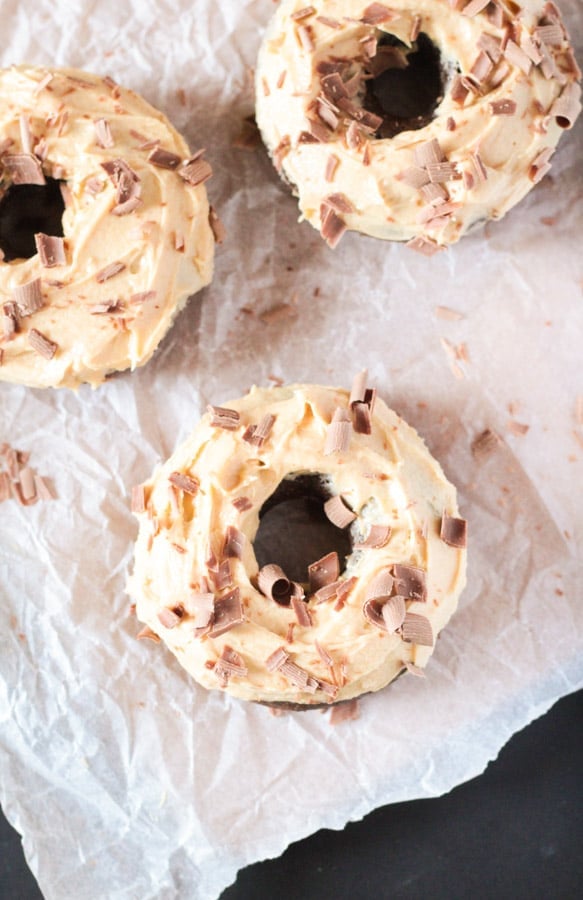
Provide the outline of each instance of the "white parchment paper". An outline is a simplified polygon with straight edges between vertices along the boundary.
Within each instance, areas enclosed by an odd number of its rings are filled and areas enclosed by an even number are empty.
[[[31,453],[31,465],[51,479],[59,498],[24,509],[8,501],[0,507],[0,802],[23,836],[27,858],[48,899],[215,898],[245,864],[281,853],[288,843],[323,827],[339,828],[381,804],[440,794],[483,770],[510,736],[566,693],[583,685],[583,621],[581,588],[583,428],[576,411],[583,389],[581,358],[583,258],[581,254],[583,121],[562,141],[550,176],[504,219],[429,260],[401,247],[348,235],[333,253],[307,224],[297,224],[297,206],[261,151],[234,147],[244,116],[252,112],[249,72],[273,4],[270,0],[83,2],[79,0],[6,0],[2,4],[3,66],[14,62],[79,66],[108,75],[139,92],[168,115],[194,149],[204,145],[216,171],[208,190],[227,227],[228,239],[218,252],[214,284],[191,302],[151,363],[139,372],[117,376],[97,391],[45,392],[0,385],[0,440]],[[208,402],[220,403],[272,378],[347,385],[364,365],[383,397],[420,430],[459,488],[463,513],[470,521],[469,582],[458,613],[439,641],[425,680],[408,676],[361,702],[359,720],[332,728],[327,715],[308,713],[274,718],[264,709],[197,688],[165,649],[133,639],[137,630],[124,589],[136,528],[128,505],[127,492],[185,437]],[[495,453],[479,461],[470,453],[470,441],[487,426],[505,438]],[[583,10],[577,0],[562,0],[571,34],[583,38]],[[435,310],[441,305],[460,312],[460,319],[443,319]]]

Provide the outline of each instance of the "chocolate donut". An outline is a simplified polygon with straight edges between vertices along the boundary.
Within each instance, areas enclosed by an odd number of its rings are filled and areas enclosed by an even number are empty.
[[[580,73],[556,5],[542,0],[396,0],[388,5],[360,0],[318,0],[308,5],[298,0],[282,0],[265,35],[256,67],[256,120],[276,167],[297,193],[301,213],[334,248],[347,229],[383,239],[401,241],[428,256],[456,241],[475,224],[504,216],[544,175],[563,131],[572,126],[580,110]]]
[[[133,508],[139,520],[134,566],[128,588],[145,629],[139,635],[163,640],[186,669],[206,688],[222,690],[242,699],[305,708],[338,702],[381,689],[406,669],[421,674],[438,635],[454,611],[465,581],[466,523],[459,515],[455,491],[417,433],[375,396],[362,372],[356,379],[351,393],[336,388],[305,385],[252,390],[248,395],[223,407],[210,407],[191,436],[147,482],[133,490]],[[317,506],[338,539],[330,546],[302,533],[287,502],[303,497]],[[309,543],[308,563],[304,569],[286,570],[281,560],[291,545]],[[283,509],[279,535],[270,534],[269,514]]]
[[[211,282],[217,217],[209,209],[204,184],[212,170],[199,153],[192,157],[185,142],[164,116],[133,92],[120,87],[111,80],[73,69],[14,67],[0,71],[0,299],[3,310],[3,330],[0,334],[0,379],[38,387],[77,386],[85,381],[97,386],[111,372],[141,365],[149,359],[189,296]]]

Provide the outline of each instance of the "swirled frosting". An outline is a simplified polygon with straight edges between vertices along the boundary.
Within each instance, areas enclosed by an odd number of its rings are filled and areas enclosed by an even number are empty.
[[[165,117],[135,93],[101,77],[73,69],[51,69],[17,66],[0,71],[0,193],[4,196],[16,183],[42,183],[48,177],[60,181],[66,207],[62,219],[63,238],[48,242],[41,234],[40,251],[29,258],[0,261],[0,295],[4,316],[4,330],[0,337],[0,379],[37,387],[100,384],[108,373],[141,365],[149,359],[189,296],[211,282],[215,244],[204,183],[211,169],[202,158],[192,160],[187,145]]]
[[[549,160],[565,128],[571,127],[580,110],[579,70],[556,5],[542,0],[451,0],[395,0],[387,4],[353,0],[316,0],[308,5],[299,0],[282,0],[265,35],[256,67],[256,116],[261,133],[278,169],[297,193],[301,213],[334,247],[346,229],[389,240],[410,241],[412,247],[428,255],[458,240],[474,223],[500,218],[526,194],[550,168]],[[390,67],[404,68],[422,33],[439,49],[445,86],[432,120],[413,131],[407,127],[389,138],[378,137],[379,120],[365,109],[367,81]]]
[[[243,699],[311,705],[340,701],[382,688],[406,668],[423,669],[431,655],[435,639],[454,611],[465,581],[466,543],[448,533],[447,525],[466,527],[458,512],[455,491],[417,433],[379,399],[355,404],[343,389],[294,384],[288,387],[252,390],[247,396],[205,414],[191,436],[135,495],[133,507],[139,520],[134,566],[128,587],[148,636],[160,637],[197,681],[208,689],[219,688]],[[306,595],[300,604],[275,602],[263,580],[253,547],[263,506],[285,479],[309,474],[324,478],[331,499],[342,507],[343,527],[350,527],[352,550],[340,575],[330,574],[325,564],[315,567],[325,586],[303,585]],[[411,574],[418,585],[412,590],[405,583]]]

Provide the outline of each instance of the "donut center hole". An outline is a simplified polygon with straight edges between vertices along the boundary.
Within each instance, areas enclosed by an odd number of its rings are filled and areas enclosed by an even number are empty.
[[[327,518],[324,509],[324,503],[330,496],[323,479],[317,475],[308,474],[284,479],[262,507],[259,514],[260,523],[254,542],[254,550],[259,567],[269,564],[278,564],[289,579],[304,584],[308,582],[308,566],[332,551],[337,551],[341,573],[345,570],[347,556],[353,551],[348,529],[340,529]]]
[[[431,122],[435,116],[435,110],[443,98],[445,87],[445,73],[439,50],[426,34],[420,32],[411,49],[393,35],[384,35],[378,42],[377,53],[373,61],[375,71],[386,65],[386,69],[367,81],[364,104],[366,109],[384,118],[376,136],[383,138],[390,138],[403,131],[421,129]]]
[[[0,246],[6,262],[17,259],[27,259],[35,255],[37,251],[34,238],[34,234],[41,233],[59,237],[63,236],[62,218],[65,208],[60,181],[47,176],[45,185],[25,184],[11,185],[0,201]]]

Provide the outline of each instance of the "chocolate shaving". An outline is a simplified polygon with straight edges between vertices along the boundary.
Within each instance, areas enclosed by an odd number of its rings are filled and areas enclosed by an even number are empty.
[[[115,188],[116,204],[111,211],[114,215],[125,215],[133,211],[140,203],[141,186],[140,179],[136,173],[121,157],[101,163],[101,166],[108,175]]]
[[[487,53],[493,63],[497,63],[502,56],[502,48],[499,39],[487,33],[483,33],[480,37],[477,43],[477,47]]]
[[[335,495],[326,500],[323,507],[327,518],[338,528],[343,529],[347,527],[356,519],[356,515],[346,504],[341,495]]]
[[[407,613],[402,625],[402,639],[406,642],[426,646],[433,646],[434,641],[432,628],[430,622],[425,616],[413,613]]]
[[[329,601],[333,599],[337,599],[337,608],[343,604],[347,596],[358,580],[354,575],[347,579],[339,579],[318,589],[313,595],[317,604]]]
[[[455,163],[445,162],[441,162],[437,163],[430,163],[427,165],[425,170],[429,177],[430,183],[441,183],[449,181],[457,177],[458,171]]]
[[[200,486],[198,480],[185,473],[177,472],[173,472],[168,479],[169,482],[180,490],[193,496],[197,494]]]
[[[114,315],[125,313],[125,309],[120,299],[113,299],[101,303],[92,305],[89,309],[90,315],[103,315],[105,314]]]
[[[211,624],[214,613],[215,598],[213,592],[201,592],[192,592],[186,600],[184,606],[188,615],[194,617],[196,630],[199,637],[201,631]]]
[[[501,442],[500,437],[493,430],[488,428],[483,431],[474,438],[471,444],[471,450],[473,455],[477,457],[482,457],[489,454],[498,448]]]
[[[490,0],[471,0],[462,10],[462,14],[469,17],[473,17],[484,10],[489,4]]]
[[[116,261],[111,263],[95,274],[95,278],[98,283],[103,283],[126,269],[126,264],[120,261]]]
[[[94,121],[94,126],[97,142],[100,147],[107,149],[114,147],[115,143],[113,138],[108,120],[101,118]]]
[[[300,21],[313,15],[316,11],[315,7],[310,5],[299,10],[295,12],[290,15],[290,19],[294,21]]]
[[[427,598],[426,573],[422,568],[406,564],[394,564],[393,570],[396,592],[405,598],[420,602],[426,602]]]
[[[467,521],[462,518],[453,517],[444,512],[441,520],[440,539],[450,546],[461,549],[467,548]]]
[[[540,42],[535,43],[535,41],[528,35],[524,34],[521,38],[520,45],[521,49],[525,52],[529,59],[537,66],[541,64],[543,60],[543,54],[540,49]]]
[[[231,571],[229,560],[225,559],[214,567],[208,566],[208,577],[213,586],[216,591],[220,591],[231,585],[233,581]]]
[[[549,46],[559,46],[563,43],[564,37],[563,29],[557,21],[553,23],[549,24],[538,25],[534,30],[536,37],[545,44]]]
[[[246,543],[246,536],[238,529],[235,526],[229,525],[226,530],[223,551],[224,558],[233,558],[242,559]]]
[[[214,406],[209,404],[207,410],[211,416],[210,427],[217,427],[229,430],[235,430],[239,427],[240,421],[239,413],[235,410],[218,406]]]
[[[281,568],[275,564],[268,564],[260,569],[258,575],[258,586],[260,591],[267,597],[281,605],[289,605],[292,591],[292,585]]]
[[[450,93],[452,101],[462,106],[469,92],[469,88],[461,75],[457,74],[452,78]]]
[[[134,514],[143,514],[146,510],[145,488],[143,484],[133,485],[131,492],[130,510]]]
[[[413,18],[409,35],[409,39],[410,43],[414,43],[417,39],[421,30],[422,18],[420,15],[416,14]]]
[[[420,667],[414,664],[409,661],[403,661],[403,665],[408,672],[413,675],[424,678],[426,677],[423,668]]]
[[[15,286],[12,291],[12,296],[18,310],[19,315],[23,317],[31,315],[38,310],[43,307],[44,303],[41,287],[41,279],[37,278],[21,285]]]
[[[42,233],[38,233],[34,235],[36,247],[43,267],[53,267],[62,265],[66,265],[66,259],[64,241],[62,237],[54,236],[50,236]]]
[[[247,429],[243,436],[244,441],[258,447],[262,447],[270,434],[276,418],[273,414],[265,414],[257,426],[251,426],[252,430]]]
[[[174,153],[163,149],[158,146],[152,150],[148,156],[148,161],[152,164],[157,167],[171,170],[175,170],[181,163],[181,157]]]
[[[436,205],[443,204],[449,197],[447,190],[440,184],[430,182],[421,188],[420,191],[424,200],[431,205]]]
[[[550,159],[554,152],[554,148],[549,147],[542,150],[535,158],[531,164],[529,170],[529,179],[535,184],[541,181],[544,176],[549,172],[551,168]]]
[[[414,148],[414,159],[416,166],[424,168],[430,164],[439,163],[445,161],[444,155],[438,140],[434,138],[421,144]]]
[[[324,16],[317,16],[315,20],[324,25],[333,29],[339,30],[343,28],[342,23],[330,17]]]
[[[383,569],[377,574],[367,587],[366,595],[366,599],[373,599],[380,600],[388,598],[392,593],[394,585],[394,579],[390,569]]]
[[[326,75],[321,78],[321,84],[323,92],[326,98],[334,103],[342,98],[348,98],[349,95],[344,82],[339,72],[333,72]]]
[[[3,315],[2,319],[3,331],[3,337],[9,341],[18,330],[18,312],[16,303],[10,302],[3,305]]]
[[[372,625],[386,632],[387,628],[382,612],[383,603],[378,598],[368,598],[363,605],[362,610],[364,618]]]
[[[297,622],[302,627],[312,627],[312,618],[304,600],[300,596],[292,595],[291,598],[291,605],[296,616]]]
[[[356,698],[336,704],[332,709],[330,715],[330,725],[336,726],[344,722],[357,720],[359,717],[359,706]]]
[[[308,26],[300,25],[297,29],[297,36],[300,44],[307,53],[311,53],[315,48],[314,40],[313,40],[311,28]]]
[[[326,648],[317,641],[315,641],[314,644],[317,651],[324,664],[330,668],[332,668],[334,664],[334,660]]]
[[[425,167],[412,166],[400,173],[400,180],[407,185],[418,190],[427,184],[430,180],[429,175]]]
[[[330,455],[334,453],[346,453],[349,449],[352,430],[352,425],[347,410],[338,407],[335,411],[332,420],[327,429],[326,438],[324,449],[324,455]]]
[[[58,349],[58,344],[54,342],[37,330],[32,328],[28,333],[28,343],[38,354],[48,360],[52,359]]]
[[[397,16],[395,12],[384,5],[380,3],[371,3],[364,11],[360,21],[368,25],[377,26],[385,22],[393,20]]]
[[[387,602],[382,605],[381,613],[387,633],[394,634],[403,624],[406,614],[406,609],[405,598],[399,595],[393,595]]]
[[[391,536],[392,530],[389,525],[377,525],[379,524],[370,526],[369,533],[364,541],[354,544],[354,550],[367,549],[379,549],[387,544]]]
[[[524,74],[528,75],[532,66],[532,62],[524,51],[512,40],[508,40],[503,52],[505,58],[510,64],[520,69]]]
[[[308,566],[309,588],[311,593],[315,593],[321,588],[326,586],[338,580],[340,569],[339,558],[336,551],[333,551]]]
[[[158,614],[158,619],[165,629],[171,629],[177,626],[180,622],[183,615],[182,607],[177,607],[175,608],[165,608],[160,612]]]
[[[485,166],[478,152],[475,151],[470,154],[470,157],[478,182],[485,182],[487,179],[487,171]]]
[[[342,238],[347,229],[346,223],[342,220],[328,204],[322,203],[320,209],[321,228],[320,228],[321,234],[330,248],[334,249]]]
[[[224,241],[226,234],[226,229],[212,205],[209,208],[209,215],[208,220],[215,242],[220,245]]]
[[[240,597],[240,592],[239,588],[235,588],[230,592],[215,602],[213,623],[209,635],[211,637],[217,637],[228,631],[234,627],[244,622],[243,608]]]
[[[32,154],[24,153],[19,154],[5,154],[2,159],[5,170],[14,185],[29,184],[44,185],[46,182],[39,159]]]
[[[253,504],[248,497],[243,496],[239,497],[232,501],[232,505],[240,512],[246,511],[251,508],[252,508]]]
[[[492,101],[488,104],[491,114],[495,116],[501,115],[510,116],[514,115],[516,112],[517,105],[514,100],[508,98]]]
[[[324,177],[327,182],[333,182],[335,174],[340,162],[339,158],[334,154],[330,154],[327,159]]]
[[[158,634],[152,630],[149,626],[146,626],[140,630],[136,636],[136,640],[147,639],[152,641],[155,643],[160,643],[161,640]]]
[[[486,81],[486,80],[492,71],[494,65],[489,55],[484,51],[480,51],[470,70],[470,75],[480,84]]]
[[[574,82],[571,82],[565,87],[560,95],[553,104],[550,110],[550,115],[555,117],[557,125],[564,129],[570,129],[574,123],[581,111],[581,86]]]
[[[405,246],[428,257],[430,257],[441,250],[445,250],[444,246],[440,245],[430,238],[422,236],[417,236],[408,241]]]
[[[178,169],[178,173],[190,186],[198,186],[203,184],[212,177],[213,171],[211,166],[206,160],[202,159],[199,155],[195,155],[194,157],[184,163],[180,169]]]
[[[337,212],[349,214],[355,212],[354,207],[349,199],[343,193],[335,193],[326,196],[323,200],[322,203]]]
[[[213,671],[225,686],[231,676],[242,677],[248,676],[248,669],[241,655],[228,645],[225,645],[220,656],[216,662]]]
[[[349,149],[355,150],[359,150],[366,139],[366,135],[365,134],[355,121],[351,121],[345,135],[347,145]]]
[[[368,369],[364,369],[356,375],[353,380],[349,401],[351,407],[356,403],[360,403],[365,401],[367,387]]]
[[[280,647],[269,656],[265,661],[265,665],[268,671],[273,672],[277,670],[289,659],[289,655],[284,647]]]

